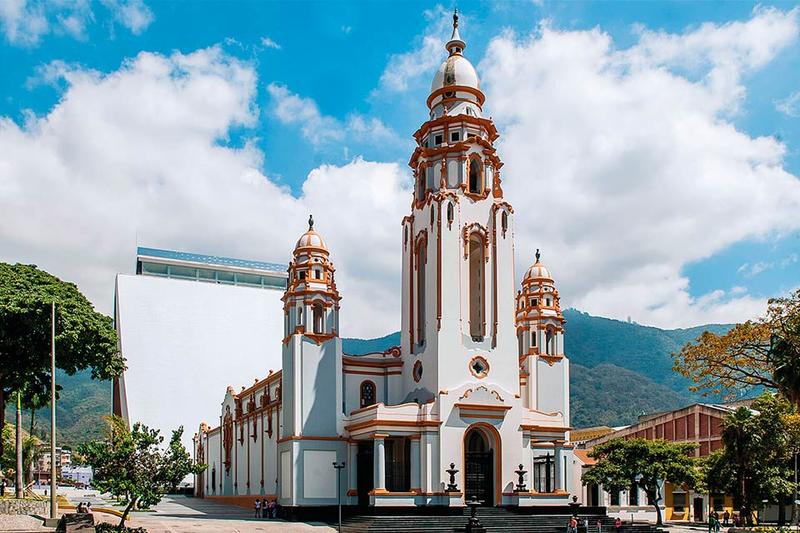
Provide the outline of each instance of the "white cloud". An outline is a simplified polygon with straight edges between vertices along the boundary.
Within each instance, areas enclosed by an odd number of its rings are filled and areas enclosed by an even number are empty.
[[[282,49],[281,45],[276,42],[272,39],[266,36],[265,36],[261,38],[261,45],[267,48],[271,48],[273,49],[280,50]]]
[[[424,12],[428,24],[423,35],[416,38],[414,42],[421,42],[412,51],[391,56],[380,78],[379,91],[401,92],[406,90],[423,80],[428,80],[432,78],[436,69],[444,59],[443,55],[445,41],[450,35],[452,21],[450,13],[446,12],[440,4],[433,9]],[[463,15],[459,20],[463,22]]]
[[[775,106],[777,110],[787,116],[795,118],[800,117],[800,91],[796,91],[784,99],[775,102]]]
[[[347,141],[365,144],[373,144],[386,143],[395,144],[401,142],[396,133],[379,119],[375,117],[366,117],[357,113],[351,113],[344,122],[321,113],[317,104],[313,99],[295,94],[283,85],[272,83],[267,88],[274,104],[273,113],[282,123],[298,126],[303,136],[316,147]]]
[[[40,43],[42,37],[48,33],[67,34],[78,39],[85,39],[86,24],[91,21],[93,16],[88,0],[77,0],[69,2],[33,0],[6,0],[0,3],[0,29],[9,43],[16,46],[35,47]]]
[[[79,40],[86,40],[88,24],[95,22],[95,17],[91,7],[91,0],[5,0],[0,3],[0,29],[9,43],[16,46],[34,47],[40,44],[42,37],[51,33],[58,35],[66,35]],[[154,18],[152,12],[142,0],[99,0],[110,11],[114,20],[130,30],[133,34],[138,35],[147,28]]]
[[[128,29],[135,35],[141,34],[154,20],[154,16],[149,7],[145,4],[143,0],[101,0],[105,7],[111,11],[114,19]]]
[[[752,264],[748,262],[745,263],[740,266],[737,271],[745,277],[750,278],[768,270],[775,268],[784,269],[796,263],[800,260],[800,255],[793,253],[785,257],[779,261],[768,261],[770,262],[760,261]]]
[[[669,327],[741,319],[760,312],[764,302],[737,287],[692,298],[683,268],[743,239],[767,237],[799,228],[800,182],[782,167],[786,147],[771,137],[754,138],[736,129],[727,116],[743,102],[742,77],[797,40],[797,12],[757,11],[746,24],[702,27],[678,36],[642,33],[642,43],[620,52],[602,31],[560,31],[546,27],[527,38],[504,34],[493,41],[481,66],[489,111],[499,123],[505,197],[516,206],[517,271],[523,271],[537,246],[556,276],[565,303],[599,314]],[[324,165],[310,172],[296,197],[260,171],[265,155],[249,142],[237,148],[225,143],[231,129],[258,123],[256,69],[214,47],[189,54],[140,54],[109,74],[53,63],[39,72],[39,81],[64,85],[62,98],[45,116],[31,116],[21,125],[0,117],[0,260],[32,262],[78,284],[103,311],[110,311],[114,273],[130,271],[136,244],[285,262],[311,211],[331,250],[343,299],[342,334],[350,336],[380,335],[399,328],[400,225],[410,197],[408,172],[398,165],[355,159],[342,166]],[[315,101],[270,83],[272,117],[297,127],[316,146],[346,145],[358,136],[378,138],[395,134],[378,119],[355,114],[339,119],[322,114]],[[737,42],[734,56],[721,56],[711,44],[723,37]],[[438,48],[426,80],[445,53]],[[695,57],[689,69],[679,57]],[[714,81],[724,69],[725,83]]]
[[[786,147],[772,137],[752,137],[736,129],[727,117],[739,108],[746,90],[741,77],[768,63],[783,49],[798,41],[798,12],[758,8],[749,21],[718,25],[710,24],[676,35],[640,30],[640,41],[627,50],[615,50],[611,37],[600,30],[560,31],[546,25],[530,36],[503,35],[493,40],[481,65],[489,110],[501,130],[500,148],[506,196],[516,207],[518,261],[523,267],[532,260],[532,249],[543,248],[543,260],[553,268],[566,304],[618,319],[632,316],[637,322],[672,327],[711,321],[737,321],[761,312],[764,302],[739,291],[716,292],[694,299],[682,268],[741,240],[773,237],[800,228],[800,181],[783,168]]]
[[[396,164],[374,163],[356,159],[343,166],[324,165],[310,172],[298,198],[260,172],[264,155],[248,143],[238,148],[220,145],[231,128],[256,124],[256,73],[251,65],[234,59],[215,47],[185,55],[141,53],[107,75],[55,64],[49,75],[63,75],[66,89],[60,101],[45,116],[33,117],[21,126],[6,118],[0,118],[0,260],[31,262],[66,279],[75,281],[99,308],[110,313],[115,272],[130,272],[137,244],[265,260],[287,262],[296,239],[304,230],[308,213],[314,213],[317,228],[327,239],[337,270],[337,281],[343,294],[343,333],[351,335],[378,335],[395,329],[399,295],[394,286],[399,278],[400,221],[408,205],[407,174]]]

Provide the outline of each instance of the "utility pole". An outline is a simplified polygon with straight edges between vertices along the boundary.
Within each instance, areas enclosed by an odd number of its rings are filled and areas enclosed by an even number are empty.
[[[51,310],[51,424],[50,447],[51,462],[50,481],[50,518],[53,519],[57,518],[56,479],[56,395],[55,372],[55,301],[53,300]]]
[[[17,401],[16,406],[16,424],[15,433],[16,455],[15,495],[15,498],[19,499],[23,498],[23,481],[22,470],[23,466],[22,457],[22,422],[21,399],[21,393],[17,389],[16,396]]]

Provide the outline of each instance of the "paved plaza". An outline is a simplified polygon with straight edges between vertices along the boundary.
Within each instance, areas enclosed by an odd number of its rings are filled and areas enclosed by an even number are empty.
[[[222,533],[255,532],[259,531],[288,532],[330,532],[335,530],[324,524],[313,524],[279,521],[281,520],[260,520],[252,518],[252,511],[239,507],[217,503],[209,500],[178,496],[166,496],[152,513],[134,513],[133,519],[129,521],[129,525],[145,527],[149,533],[178,533],[204,531],[211,531]]]

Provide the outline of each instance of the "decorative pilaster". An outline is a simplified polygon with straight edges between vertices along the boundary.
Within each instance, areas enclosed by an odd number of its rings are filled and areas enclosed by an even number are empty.
[[[420,435],[413,435],[409,437],[410,441],[410,449],[409,453],[410,459],[410,485],[411,491],[421,491],[420,472],[421,461],[420,446]]]
[[[564,492],[564,487],[563,456],[563,441],[554,441],[555,489],[556,492]]]

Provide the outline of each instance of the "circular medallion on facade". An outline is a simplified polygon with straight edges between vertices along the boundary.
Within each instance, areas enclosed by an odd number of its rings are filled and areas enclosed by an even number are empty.
[[[420,381],[423,374],[423,370],[421,361],[417,360],[414,364],[412,372],[412,375],[415,382],[419,382]]]
[[[480,356],[475,356],[470,360],[469,365],[469,369],[473,376],[479,379],[481,379],[488,375],[490,368],[488,361],[484,357]]]

